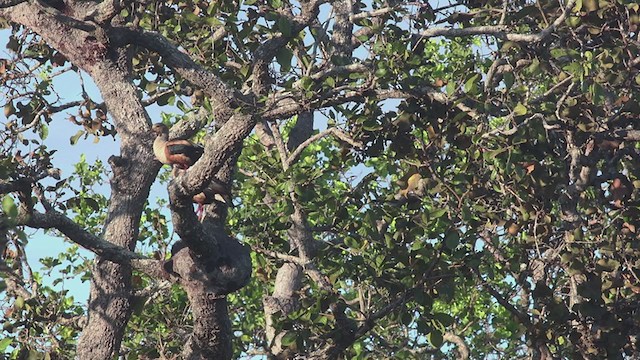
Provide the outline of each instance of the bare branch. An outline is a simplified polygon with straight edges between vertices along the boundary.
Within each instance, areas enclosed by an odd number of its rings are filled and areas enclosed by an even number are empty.
[[[362,73],[367,72],[371,69],[365,64],[361,63],[355,63],[342,66],[334,66],[328,69],[323,70],[317,72],[310,76],[310,78],[316,81],[321,81],[331,76],[338,75],[347,75],[355,73]],[[302,84],[302,79],[294,82],[293,87],[295,89],[300,89]]]
[[[5,275],[4,279],[7,287],[7,291],[28,300],[32,295],[24,286],[23,279],[10,268],[7,265],[1,258],[0,260],[0,273],[6,274]]]
[[[257,252],[268,256],[272,258],[277,259],[296,264],[302,267],[306,266],[309,263],[304,261],[300,258],[296,256],[290,255],[285,254],[274,251],[261,248],[260,247],[252,246],[252,250]]]
[[[362,143],[355,141],[348,135],[343,131],[336,128],[330,128],[311,137],[299,145],[289,156],[286,160],[286,166],[287,168],[297,161],[304,149],[314,142],[327,136],[332,135],[356,148],[361,148],[363,147]]]
[[[455,344],[458,351],[459,355],[458,359],[465,360],[469,359],[470,352],[468,346],[462,337],[453,333],[449,332],[445,332],[443,335],[443,340]]]
[[[418,33],[419,36],[427,38],[440,36],[449,37],[460,37],[478,35],[489,35],[516,42],[524,42],[533,43],[538,42],[544,39],[554,32],[558,28],[569,14],[575,5],[576,0],[569,0],[562,14],[549,26],[537,33],[533,34],[522,34],[510,33],[508,27],[503,25],[491,26],[481,26],[465,28],[433,28],[422,31]]]
[[[371,11],[361,12],[350,16],[349,19],[351,22],[355,22],[355,21],[367,18],[377,17],[385,15],[395,10],[395,9],[391,7],[387,7],[385,8],[378,9]]]
[[[19,218],[19,223],[34,228],[48,229],[53,228],[57,229],[72,241],[93,252],[105,258],[118,263],[125,263],[134,259],[144,259],[145,257],[108,242],[95,235],[91,234],[82,227],[66,216],[56,211],[51,211],[46,213],[34,212],[31,214],[22,214]]]
[[[268,120],[281,119],[295,115],[303,111],[319,109],[344,104],[350,102],[362,102],[374,98],[380,101],[388,99],[427,98],[431,101],[444,104],[451,102],[445,94],[431,87],[425,86],[408,90],[384,89],[362,89],[345,91],[338,93],[323,94],[321,98],[313,100],[311,104],[302,104],[292,99],[296,98],[289,92],[281,92],[276,94],[275,98],[268,103],[268,109],[262,115],[263,119]],[[473,117],[478,117],[476,112],[462,103],[457,103],[454,106]]]
[[[211,41],[215,43],[223,38],[227,35],[227,31],[225,27],[224,26],[220,26],[214,31],[211,37]]]
[[[609,136],[629,141],[640,141],[640,130],[617,130],[610,134]]]
[[[281,161],[283,169],[286,172],[289,168],[290,164],[287,157],[288,153],[286,147],[279,129],[276,123],[271,123],[271,132],[277,148]]]
[[[327,291],[333,291],[333,288],[327,276],[323,274],[316,267],[311,260],[304,260],[299,257],[285,254],[257,247],[251,247],[255,251],[264,254],[270,257],[288,262],[300,266],[309,277],[310,278],[323,289]]]

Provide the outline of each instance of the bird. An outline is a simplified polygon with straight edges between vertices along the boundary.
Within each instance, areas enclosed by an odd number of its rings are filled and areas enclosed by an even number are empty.
[[[195,144],[188,140],[179,139],[173,140],[168,140],[169,130],[167,126],[161,123],[157,123],[152,126],[152,131],[156,136],[153,145],[154,156],[162,163],[176,166],[178,169],[185,170],[195,163],[202,155],[205,149],[202,146]]]
[[[204,204],[210,204],[216,202],[223,203],[230,207],[234,207],[233,206],[231,195],[226,186],[220,182],[214,179],[210,183],[203,191],[193,196],[193,202],[198,204],[196,214],[201,222],[204,214]]]

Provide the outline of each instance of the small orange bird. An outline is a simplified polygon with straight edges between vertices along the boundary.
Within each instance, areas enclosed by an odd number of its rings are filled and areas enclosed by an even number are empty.
[[[179,139],[173,140],[168,140],[169,130],[167,126],[161,123],[157,123],[152,126],[152,130],[156,135],[153,145],[154,154],[159,161],[164,164],[174,165],[180,169],[184,170],[193,165],[202,155],[205,149],[201,146],[193,143],[191,141]]]

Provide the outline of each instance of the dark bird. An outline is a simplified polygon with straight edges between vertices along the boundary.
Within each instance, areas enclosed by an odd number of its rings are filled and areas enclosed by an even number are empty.
[[[168,139],[169,134],[169,130],[167,126],[161,123],[157,123],[153,125],[152,130],[156,135],[153,145],[154,154],[159,161],[164,164],[174,165],[178,168],[183,170],[186,169],[192,165],[202,156],[204,149],[202,146],[195,144],[190,141],[181,139],[171,140]]]
[[[214,179],[203,191],[193,196],[193,202],[199,205],[197,206],[196,214],[201,222],[202,220],[203,216],[204,204],[210,204],[216,202],[224,203],[229,207],[233,207],[231,195],[226,186]]]

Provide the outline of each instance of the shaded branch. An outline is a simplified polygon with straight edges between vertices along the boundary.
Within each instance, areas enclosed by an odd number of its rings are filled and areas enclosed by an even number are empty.
[[[0,260],[0,273],[4,274],[3,279],[5,282],[7,288],[7,292],[12,293],[25,299],[29,299],[34,296],[24,287],[24,283],[23,279],[10,268],[7,265],[1,258]]]
[[[418,36],[426,38],[441,36],[448,37],[460,37],[478,35],[487,35],[494,36],[498,38],[516,42],[524,42],[533,43],[538,42],[544,39],[554,32],[558,28],[569,14],[575,5],[576,0],[569,0],[563,12],[554,22],[544,29],[537,33],[531,34],[522,34],[510,33],[508,27],[503,25],[491,26],[481,26],[465,28],[432,28],[419,32]]]
[[[181,76],[193,84],[202,89],[205,94],[209,97],[212,105],[212,114],[216,121],[222,123],[229,119],[233,114],[234,109],[240,106],[240,102],[247,103],[252,103],[252,100],[238,92],[235,92],[230,88],[219,78],[212,73],[195,62],[186,54],[182,52],[172,43],[160,34],[154,32],[144,31],[138,31],[122,27],[113,29],[114,35],[118,41],[124,45],[131,43],[155,52],[162,56],[165,65],[175,71]]]
[[[28,1],[26,0],[0,0],[0,8],[5,8],[17,5],[23,2]]]
[[[4,194],[12,192],[21,191],[29,191],[31,185],[38,181],[50,176],[56,179],[60,180],[60,170],[57,168],[51,168],[49,169],[44,169],[35,173],[31,176],[23,177],[13,181],[0,180],[0,194]]]
[[[327,136],[332,135],[356,148],[361,148],[363,147],[362,143],[353,140],[349,135],[342,131],[336,128],[329,128],[329,129],[310,137],[299,145],[289,156],[286,160],[286,169],[299,159],[301,154],[310,144]]]
[[[408,90],[386,89],[363,89],[344,91],[341,93],[324,94],[322,98],[318,98],[309,103],[302,104],[294,100],[295,97],[289,92],[279,92],[268,104],[267,110],[262,115],[263,120],[272,120],[290,117],[304,111],[317,110],[328,107],[340,105],[351,102],[362,102],[374,98],[380,101],[390,99],[427,98],[431,101],[443,104],[449,104],[450,100],[445,94],[431,87],[425,86]],[[475,118],[477,115],[475,111],[462,103],[458,103],[451,106],[453,106]]]
[[[285,18],[291,24],[291,29],[287,37],[282,33],[277,33],[258,47],[253,54],[252,69],[252,90],[254,95],[258,96],[265,95],[267,91],[267,83],[272,80],[268,68],[271,61],[276,55],[278,51],[288,43],[295,36],[306,27],[312,24],[317,18],[320,5],[329,0],[314,0],[301,3],[301,10],[299,15],[295,16],[286,15],[282,12],[278,15]]]
[[[363,63],[355,63],[342,66],[333,66],[329,68],[315,73],[308,77],[314,80],[320,82],[331,76],[338,75],[347,75],[355,73],[362,73],[370,71],[370,67]],[[295,89],[300,89],[302,84],[302,78],[294,83],[292,87]]]
[[[500,293],[487,283],[483,282],[482,286],[490,293],[495,300],[514,316],[517,318],[520,323],[526,327],[532,326],[530,318],[524,313],[520,311],[513,305],[504,297]],[[476,274],[479,279],[482,280],[479,274]]]
[[[348,19],[352,22],[358,21],[356,20],[366,19],[374,17],[382,16],[397,10],[391,7],[387,7],[385,8],[377,9],[372,11],[368,11],[362,12],[356,14],[352,14]]]

